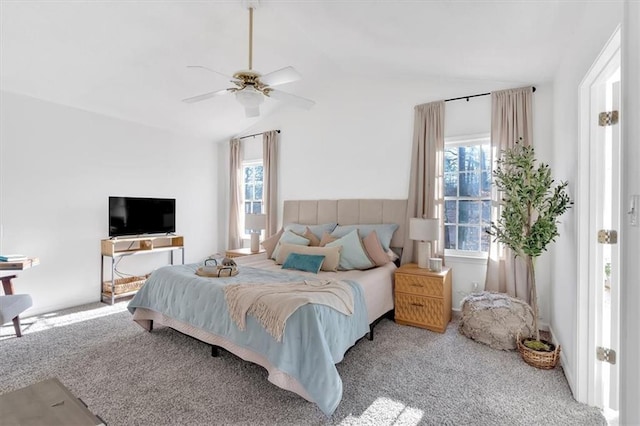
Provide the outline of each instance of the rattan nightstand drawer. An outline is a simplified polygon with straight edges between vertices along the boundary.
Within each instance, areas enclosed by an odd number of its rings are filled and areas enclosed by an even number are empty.
[[[441,332],[445,330],[444,317],[444,304],[442,299],[437,299],[418,296],[408,294],[396,293],[395,302],[395,320],[399,323],[414,325],[430,329]]]
[[[401,292],[419,295],[437,297],[443,297],[443,287],[441,278],[433,278],[416,275],[400,273],[398,272],[395,276],[395,285],[396,291]]]

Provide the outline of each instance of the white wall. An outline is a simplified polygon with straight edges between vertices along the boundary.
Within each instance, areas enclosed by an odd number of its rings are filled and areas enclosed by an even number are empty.
[[[246,129],[245,134],[281,128],[279,158],[279,200],[296,199],[385,198],[405,199],[408,194],[410,160],[413,130],[414,106],[426,102],[533,84],[537,89],[534,96],[534,137],[541,159],[548,162],[551,150],[551,110],[552,94],[551,85],[543,82],[515,83],[437,80],[427,83],[409,79],[409,83],[400,80],[388,81],[339,81],[324,90],[311,112],[287,108],[264,119],[257,127]],[[445,137],[490,132],[490,96],[446,103],[445,113]],[[471,282],[479,282],[482,290],[485,278],[485,265],[477,260],[447,258],[447,264],[453,268],[453,307],[457,308],[461,299],[472,290]],[[548,317],[548,303],[550,274],[546,258],[539,261],[541,314],[543,321]],[[228,175],[228,141],[221,141],[218,152],[220,168]],[[220,176],[222,199],[228,200],[228,177]],[[219,225],[220,245],[226,244],[226,218],[224,225]]]
[[[36,314],[99,300],[100,284],[100,240],[108,236],[108,195],[114,195],[176,198],[176,232],[185,236],[185,261],[198,261],[217,249],[217,184],[215,146],[212,142],[181,135],[7,92],[0,92],[0,119],[2,123],[0,137],[0,218],[2,229],[0,253],[22,253],[40,257],[41,265],[20,273],[15,283],[16,292],[32,294],[34,305],[26,314]],[[168,254],[160,253],[147,256],[135,256],[123,259],[118,266],[122,272],[136,274],[167,264]]]
[[[553,153],[551,166],[556,179],[569,181],[568,190],[574,198],[579,178],[578,160],[580,151],[578,114],[579,110],[578,95],[579,85],[594,61],[622,19],[622,2],[594,2],[588,4],[581,23],[574,30],[574,37],[567,41],[567,49],[553,81]],[[580,213],[577,207],[570,210],[562,217],[559,232],[561,236],[551,251],[551,267],[554,284],[551,289],[551,324],[554,334],[563,347],[563,368],[575,395],[577,377],[585,372],[577,372],[576,341],[577,253],[577,224],[576,219]]]

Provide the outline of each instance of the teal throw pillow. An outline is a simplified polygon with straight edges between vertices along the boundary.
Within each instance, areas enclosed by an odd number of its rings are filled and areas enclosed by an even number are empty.
[[[294,253],[290,253],[287,257],[282,267],[284,269],[291,269],[303,271],[308,272],[318,273],[324,261],[325,257],[324,255],[313,255]]]

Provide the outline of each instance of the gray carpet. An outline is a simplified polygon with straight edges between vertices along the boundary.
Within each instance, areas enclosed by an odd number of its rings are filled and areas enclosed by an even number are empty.
[[[304,424],[379,425],[405,424],[496,425],[604,425],[606,421],[598,409],[577,403],[573,398],[561,369],[539,370],[525,364],[516,352],[497,351],[459,335],[454,321],[444,335],[383,320],[377,327],[374,341],[362,340],[350,350],[338,367],[344,386],[343,399],[333,416],[328,418],[313,404],[268,382],[265,370],[223,351],[219,358],[211,358],[209,346],[170,329],[160,327],[150,334],[133,322],[124,302],[110,307],[99,303],[24,320],[24,336],[20,339],[11,336],[13,329],[10,323],[2,327],[0,337],[0,394],[55,376],[110,425]]]

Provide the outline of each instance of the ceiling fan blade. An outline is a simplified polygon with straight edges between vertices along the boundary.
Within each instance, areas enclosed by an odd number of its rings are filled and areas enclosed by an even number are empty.
[[[271,89],[266,95],[274,99],[289,103],[291,104],[308,110],[315,105],[315,101],[295,95],[285,92],[279,90]]]
[[[231,89],[222,89],[224,90],[220,90],[206,93],[191,97],[181,100],[186,103],[193,103],[205,100],[216,96],[225,94],[233,92],[233,90]]]
[[[260,82],[265,85],[270,86],[274,86],[284,84],[291,82],[300,80],[303,77],[291,66],[290,66],[271,72],[260,77]]]
[[[202,69],[221,76],[224,77],[229,80],[233,82],[234,78],[225,74],[205,66],[195,65],[188,65],[187,68],[192,69]]]

